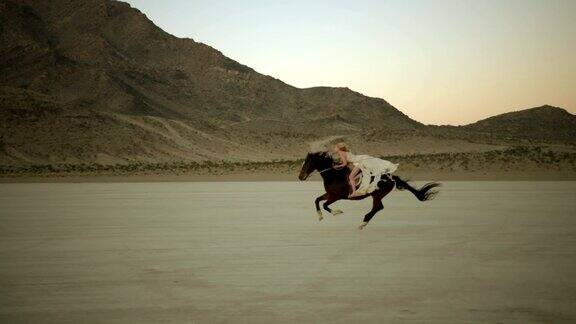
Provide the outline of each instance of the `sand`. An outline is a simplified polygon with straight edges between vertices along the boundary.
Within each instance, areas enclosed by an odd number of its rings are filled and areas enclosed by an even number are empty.
[[[392,323],[403,322],[468,323],[472,322],[567,323],[576,321],[576,182],[447,182],[436,200],[426,203],[418,202],[406,192],[394,192],[385,199],[385,210],[377,215],[363,232],[356,229],[371,202],[336,202],[346,213],[317,222],[312,201],[321,191],[319,182],[196,182],[160,183],[86,183],[0,184],[0,323],[157,323],[164,322],[213,323]]]

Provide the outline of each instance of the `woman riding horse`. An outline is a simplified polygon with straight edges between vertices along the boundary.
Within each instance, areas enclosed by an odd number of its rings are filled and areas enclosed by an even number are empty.
[[[338,210],[333,210],[328,206],[341,199],[360,200],[370,196],[373,198],[373,205],[371,211],[366,214],[359,229],[363,229],[377,212],[383,209],[382,199],[395,188],[402,190],[406,189],[412,193],[418,200],[423,201],[432,199],[436,193],[433,189],[441,184],[433,182],[428,183],[418,189],[414,188],[407,182],[396,176],[386,176],[377,182],[377,188],[372,192],[350,197],[350,170],[335,163],[331,156],[326,152],[316,152],[307,154],[298,178],[302,181],[306,180],[314,171],[319,172],[323,180],[324,187],[326,192],[315,199],[315,205],[319,220],[323,219],[319,203],[324,200],[323,209],[335,215],[342,212]]]
[[[355,180],[356,177],[360,171],[368,173],[377,173],[377,172],[389,174],[394,172],[398,167],[398,165],[385,160],[366,155],[355,155],[348,151],[348,146],[342,142],[337,144],[336,144],[334,149],[339,156],[341,161],[335,168],[340,169],[346,167],[351,163],[353,167],[349,176],[349,183],[351,188],[351,192],[348,198],[351,198],[357,195],[357,184]]]

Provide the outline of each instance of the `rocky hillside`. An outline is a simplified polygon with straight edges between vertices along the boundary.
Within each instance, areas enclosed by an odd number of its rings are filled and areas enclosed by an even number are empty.
[[[2,4],[2,36],[1,58],[2,72],[0,82],[5,85],[28,89],[52,96],[55,100],[105,112],[162,117],[176,119],[209,119],[223,125],[261,118],[302,121],[338,115],[354,123],[374,124],[378,119],[400,129],[419,125],[381,99],[369,98],[347,89],[319,88],[300,90],[268,76],[263,75],[224,56],[213,48],[189,39],[179,39],[159,29],[139,11],[122,2],[103,0],[60,1],[24,0],[8,0]]]
[[[349,89],[322,87],[298,89],[232,60],[211,47],[193,40],[174,37],[158,28],[142,13],[123,2],[107,0],[54,1],[50,0],[5,0],[0,3],[0,165],[79,163],[116,163],[227,160],[266,160],[299,158],[308,148],[307,143],[327,138],[343,137],[358,149],[371,154],[390,154],[485,150],[496,148],[503,143],[470,140],[470,134],[488,134],[523,136],[527,138],[574,140],[573,114],[530,114],[537,124],[525,118],[496,117],[464,127],[430,127],[414,121],[382,99],[366,97]]]
[[[539,107],[507,113],[491,117],[463,127],[467,131],[482,133],[491,133],[493,136],[523,138],[529,138],[535,140],[554,140],[572,142],[576,141],[576,116],[561,108],[546,105]]]

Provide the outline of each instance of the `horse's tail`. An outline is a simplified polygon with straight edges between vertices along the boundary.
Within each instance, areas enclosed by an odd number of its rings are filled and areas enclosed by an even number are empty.
[[[396,184],[396,188],[399,190],[407,190],[414,194],[418,200],[423,201],[431,200],[438,194],[438,190],[431,190],[437,187],[441,186],[441,184],[436,182],[430,182],[425,184],[421,188],[417,189],[411,186],[408,182],[403,180],[397,176],[392,176],[392,177]]]

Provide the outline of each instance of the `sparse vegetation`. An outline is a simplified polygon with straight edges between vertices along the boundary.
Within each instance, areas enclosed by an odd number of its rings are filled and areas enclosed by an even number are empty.
[[[555,170],[559,169],[576,172],[576,152],[560,152],[541,147],[528,147],[520,146],[506,149],[481,152],[421,154],[382,156],[381,158],[402,164],[400,169],[410,171],[417,170],[470,171],[513,170],[519,166]],[[270,171],[282,173],[297,172],[302,164],[303,159],[289,160],[280,159],[268,161],[245,161],[241,162],[229,161],[214,161],[196,162],[184,161],[153,163],[137,162],[107,165],[95,163],[61,164],[52,164],[17,166],[0,165],[0,175],[9,176],[29,175],[72,174],[84,175],[91,174],[182,174],[186,173],[199,174],[230,174],[234,173]]]
[[[303,160],[275,160],[273,161],[251,162],[211,161],[201,162],[187,162],[183,161],[177,162],[149,163],[141,162],[107,165],[95,163],[65,164],[50,164],[38,165],[16,166],[0,165],[0,175],[34,175],[59,173],[64,174],[125,174],[158,173],[180,173],[189,172],[201,174],[222,174],[231,173],[235,171],[252,170],[292,169],[299,166]]]
[[[512,166],[521,164],[526,167],[533,166],[545,169],[562,167],[567,170],[576,171],[576,153],[572,152],[562,152],[556,151],[542,147],[538,147],[517,146],[502,150],[496,150],[480,152],[469,152],[447,153],[382,156],[382,158],[399,163],[405,168],[416,169],[420,168],[433,169],[441,169],[475,171],[501,169],[511,168]]]

